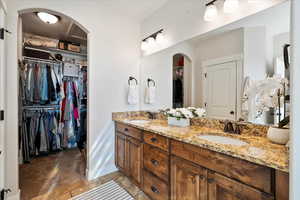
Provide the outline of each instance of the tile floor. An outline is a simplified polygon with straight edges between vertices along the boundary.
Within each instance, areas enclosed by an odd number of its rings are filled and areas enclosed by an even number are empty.
[[[125,176],[118,172],[113,173],[89,182],[85,178],[85,162],[79,150],[73,149],[45,157],[36,158],[29,164],[20,165],[20,178],[21,200],[66,200],[107,182],[107,181],[114,180],[132,195],[136,200],[149,200],[149,198]]]

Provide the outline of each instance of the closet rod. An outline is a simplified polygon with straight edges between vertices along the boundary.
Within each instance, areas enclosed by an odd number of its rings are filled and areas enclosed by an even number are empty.
[[[52,110],[56,109],[55,110],[60,108],[60,106],[58,105],[52,105],[48,106],[25,106],[21,109],[26,110]]]
[[[63,62],[58,61],[43,59],[38,58],[28,57],[24,56],[23,59],[25,60],[37,62],[50,63],[55,63],[60,64]]]

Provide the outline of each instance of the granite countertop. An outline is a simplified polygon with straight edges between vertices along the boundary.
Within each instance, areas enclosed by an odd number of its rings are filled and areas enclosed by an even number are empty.
[[[289,168],[288,164],[289,153],[287,148],[283,145],[279,145],[271,143],[266,137],[259,136],[246,134],[239,135],[226,133],[219,129],[217,129],[199,126],[181,127],[169,126],[166,120],[149,120],[147,123],[129,120],[131,118],[118,118],[113,120],[122,123],[147,131],[151,132],[176,140],[191,144],[214,151],[252,162],[258,164],[279,170],[281,171],[288,172]],[[227,144],[222,144],[209,141],[198,137],[200,135],[213,135],[224,136],[238,139],[247,143],[247,144],[242,146],[238,146]],[[145,118],[138,118],[141,119],[147,119]]]

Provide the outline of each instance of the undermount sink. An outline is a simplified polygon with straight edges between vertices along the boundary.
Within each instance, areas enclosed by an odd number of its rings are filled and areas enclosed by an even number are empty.
[[[149,123],[151,121],[147,120],[129,120],[130,123],[143,124]]]
[[[228,145],[241,146],[242,146],[249,144],[241,140],[229,137],[224,136],[208,135],[199,135],[198,138],[206,140],[212,142],[222,144]]]

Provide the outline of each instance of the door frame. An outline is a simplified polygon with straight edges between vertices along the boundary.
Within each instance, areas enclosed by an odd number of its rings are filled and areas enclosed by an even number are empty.
[[[244,71],[243,60],[243,54],[237,54],[235,55],[229,56],[212,59],[206,60],[202,62],[202,72],[201,77],[203,77],[202,79],[203,91],[202,95],[203,103],[202,105],[205,109],[205,102],[207,102],[206,89],[207,84],[206,81],[205,74],[207,73],[207,69],[216,65],[222,64],[230,62],[236,62],[237,70],[237,74],[236,101],[236,109],[237,113],[236,116],[236,120],[238,120],[242,115],[241,116],[242,104],[241,99],[242,91],[242,87]]]
[[[0,49],[0,98],[0,110],[5,110],[5,102],[6,86],[5,88],[6,81],[5,77],[6,72],[5,68],[6,64],[6,58],[5,53],[6,43],[4,38],[4,40],[0,42],[3,42],[3,49]],[[0,130],[0,151],[2,151],[0,155],[0,190],[4,189],[5,185],[5,135],[4,137],[5,129],[5,121],[3,120],[4,121],[0,121],[1,125]],[[3,27],[0,27],[1,28],[5,28],[5,17],[7,12],[6,6],[3,0],[0,0],[0,8],[3,12]]]

